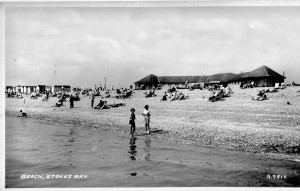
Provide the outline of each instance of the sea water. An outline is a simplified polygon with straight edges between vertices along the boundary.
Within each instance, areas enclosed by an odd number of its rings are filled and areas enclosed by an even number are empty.
[[[273,160],[251,154],[230,151],[222,149],[179,144],[161,141],[155,139],[149,135],[130,138],[129,134],[118,133],[92,128],[69,125],[48,124],[44,121],[26,118],[6,117],[5,134],[5,182],[7,188],[68,187],[170,187],[213,186],[217,187],[224,186],[299,186],[299,174],[300,170],[299,163],[283,160]],[[272,175],[283,175],[277,179]]]

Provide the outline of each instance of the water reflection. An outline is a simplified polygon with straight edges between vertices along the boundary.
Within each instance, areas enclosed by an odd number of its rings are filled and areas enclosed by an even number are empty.
[[[67,155],[68,155],[67,159],[70,166],[73,165],[72,160],[73,162],[73,158],[72,154],[74,149],[75,135],[76,137],[75,132],[75,128],[73,127],[71,128],[70,129],[69,136],[67,142],[68,144],[64,146],[67,146]]]
[[[132,160],[136,160],[135,156],[137,155],[136,152],[137,154],[136,147],[135,143],[137,138],[134,137],[130,139],[130,144],[129,149],[131,149],[127,152],[131,154],[129,158]]]
[[[144,149],[146,152],[145,156],[144,156],[146,161],[150,161],[150,155],[151,157],[150,152],[151,141],[150,137],[146,136],[145,144],[145,148]]]

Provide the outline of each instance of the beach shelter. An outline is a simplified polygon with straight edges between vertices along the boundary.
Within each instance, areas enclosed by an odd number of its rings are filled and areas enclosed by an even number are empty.
[[[266,66],[262,66],[250,72],[244,73],[241,76],[242,81],[246,83],[249,83],[254,82],[254,86],[259,87],[274,87],[276,83],[280,83],[280,84],[284,82],[285,77],[279,74],[273,70]]]
[[[155,75],[151,74],[139,80],[134,83],[135,85],[135,89],[150,89],[154,86],[155,87],[159,84],[158,77]]]
[[[163,86],[177,86],[175,87],[182,86],[186,86],[186,84],[197,83],[203,83],[207,81],[208,76],[158,76],[159,84],[161,84]]]
[[[60,91],[69,92],[71,91],[71,86],[69,85],[54,85],[52,89],[52,92],[55,93]]]

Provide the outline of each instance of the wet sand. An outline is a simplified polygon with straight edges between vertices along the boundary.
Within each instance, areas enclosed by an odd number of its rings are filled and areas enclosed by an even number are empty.
[[[300,168],[299,163],[280,159],[272,159],[239,151],[230,151],[226,149],[172,143],[158,140],[152,136],[139,136],[131,139],[126,133],[106,131],[101,128],[96,129],[70,125],[49,124],[44,121],[6,116],[6,188],[80,187],[181,187],[198,186],[230,187],[277,186],[300,186]],[[54,178],[46,179],[47,175],[72,175],[71,179]],[[32,175],[41,175],[42,179],[21,179],[23,174]],[[287,178],[273,179],[271,175],[281,175]],[[84,175],[88,178],[73,178],[78,174]]]
[[[268,93],[269,100],[259,102],[250,100],[257,92],[257,88],[240,90],[239,88],[233,88],[234,93],[223,101],[212,103],[207,101],[211,93],[206,90],[193,90],[195,91],[182,90],[184,93],[189,92],[190,99],[182,101],[166,102],[159,102],[165,90],[160,90],[156,91],[157,97],[151,98],[144,98],[144,91],[137,91],[131,99],[122,100],[111,98],[105,99],[110,103],[125,103],[126,107],[113,108],[106,110],[96,110],[90,108],[90,101],[88,97],[81,97],[81,101],[75,102],[75,109],[69,109],[69,102],[65,102],[66,106],[58,108],[52,107],[57,102],[57,98],[53,97],[47,102],[43,102],[41,97],[36,100],[31,100],[29,95],[25,95],[26,103],[22,100],[5,98],[6,116],[14,116],[19,115],[19,110],[25,108],[29,118],[39,119],[50,123],[65,124],[73,124],[77,126],[82,126],[101,129],[113,132],[120,132],[129,134],[129,127],[128,122],[130,114],[130,110],[133,106],[136,110],[136,117],[137,133],[144,131],[144,124],[142,114],[144,105],[148,104],[152,113],[150,127],[164,130],[162,134],[154,134],[150,136],[154,138],[171,142],[224,148],[230,150],[239,151],[275,158],[299,160],[300,144],[300,91],[300,87],[289,87],[276,93]],[[96,97],[95,104],[99,102],[100,97]],[[292,105],[286,104],[288,100]]]

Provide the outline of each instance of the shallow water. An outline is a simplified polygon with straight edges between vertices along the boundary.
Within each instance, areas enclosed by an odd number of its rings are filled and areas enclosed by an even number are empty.
[[[106,131],[69,125],[47,124],[42,121],[23,118],[6,117],[6,187],[10,188],[17,187],[23,187],[27,188],[34,187],[154,187],[163,186],[168,187],[213,186],[300,186],[300,163],[284,160],[274,160],[245,153],[228,151],[214,148],[170,143],[157,140],[149,136],[139,136],[131,139],[128,134],[116,134]],[[267,178],[267,175],[286,175],[286,178],[274,179]],[[62,177],[47,178],[47,175],[71,175],[71,179]],[[40,178],[22,178],[22,175],[41,175]],[[85,176],[75,178],[76,174]]]

